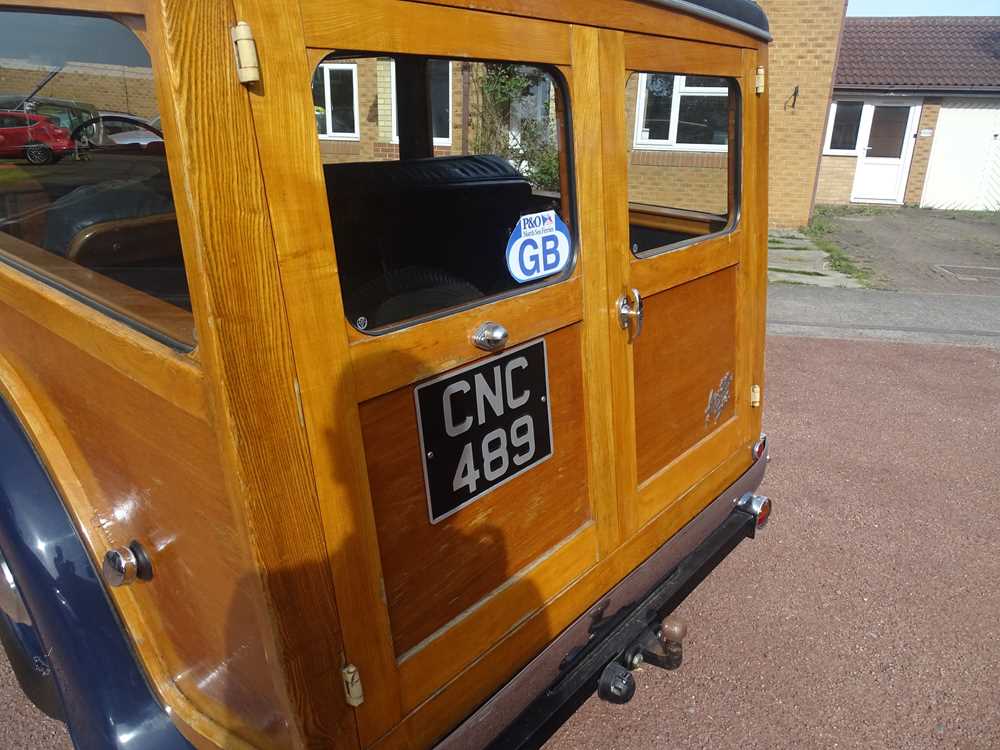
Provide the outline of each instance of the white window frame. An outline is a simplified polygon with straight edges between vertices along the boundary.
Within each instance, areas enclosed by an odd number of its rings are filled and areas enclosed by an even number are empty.
[[[452,146],[452,131],[453,123],[452,119],[453,107],[453,61],[447,59],[448,71],[448,136],[444,138],[438,137],[432,137],[434,146]],[[398,122],[396,98],[396,86],[395,61],[393,58],[390,62],[391,108],[391,143],[398,144]]]
[[[725,87],[686,86],[686,75],[674,75],[674,84],[672,97],[668,139],[650,139],[644,127],[648,73],[639,73],[636,106],[633,148],[645,150],[667,150],[724,153],[728,152],[728,145],[685,143],[677,143],[677,136],[681,98],[689,95],[728,97],[729,89]]]
[[[834,156],[859,156],[859,145],[865,124],[865,118],[871,119],[871,108],[867,101],[857,98],[845,97],[842,101],[854,103],[862,103],[862,115],[859,121],[858,131],[856,135],[855,145],[854,149],[837,149],[831,148],[831,144],[838,103],[842,100],[835,100],[831,102],[823,148],[823,155]]]
[[[319,134],[320,140],[360,141],[360,133],[359,104],[358,96],[357,63],[321,63],[320,66],[323,70],[323,79],[325,111],[325,132]],[[332,126],[332,94],[330,84],[330,70],[351,70],[352,76],[353,106],[354,120],[352,132],[334,132]]]

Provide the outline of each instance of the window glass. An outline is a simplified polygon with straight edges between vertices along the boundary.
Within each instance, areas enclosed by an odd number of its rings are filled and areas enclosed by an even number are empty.
[[[630,75],[626,83],[626,116],[628,127],[630,244],[635,254],[655,254],[685,242],[723,231],[735,217],[738,151],[730,145],[738,143],[739,90],[734,79],[719,77],[637,72]]]
[[[847,150],[854,151],[856,147],[863,107],[863,102],[839,101],[835,103],[835,114],[829,149],[838,150]]]
[[[571,204],[562,193],[569,164],[563,149],[565,123],[561,89],[552,71],[531,65],[458,61],[414,56],[329,58],[320,65],[354,65],[356,106],[362,114],[356,143],[320,142],[345,311],[350,323],[363,332],[376,332],[562,279],[572,270]]]
[[[869,136],[867,156],[881,158],[897,158],[901,156],[906,128],[910,110],[909,106],[876,106],[874,110],[871,128]]]
[[[0,259],[173,346],[189,349],[194,343],[191,307],[171,189],[149,54],[131,30],[114,20],[90,16],[0,10],[0,47],[4,59],[0,77],[0,121],[8,126],[0,134]]]

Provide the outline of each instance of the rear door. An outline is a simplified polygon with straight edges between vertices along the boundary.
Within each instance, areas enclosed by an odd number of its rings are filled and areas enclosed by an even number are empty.
[[[686,494],[724,464],[731,468],[720,472],[732,479],[733,467],[750,463],[742,449],[750,438],[751,348],[755,343],[755,309],[749,303],[753,278],[748,262],[753,227],[741,209],[751,199],[742,142],[754,133],[757,102],[752,84],[757,53],[739,48],[624,34],[624,60],[606,56],[602,62],[618,85],[610,92],[604,128],[614,136],[605,139],[606,167],[621,188],[607,190],[609,303],[615,311],[611,325],[619,495],[624,532],[626,537],[659,516],[666,531],[676,530],[700,509],[701,498]]]
[[[607,326],[584,321],[585,287],[604,284],[602,262],[587,264],[603,253],[603,231],[581,234],[580,182],[595,187],[595,170],[583,176],[575,145],[576,133],[586,131],[592,145],[600,133],[596,91],[587,92],[593,116],[570,128],[570,93],[577,85],[571,29],[565,24],[390,0],[364,3],[303,0],[301,7],[306,49],[291,50],[281,30],[290,28],[287,18],[263,3],[248,3],[241,16],[251,21],[270,76],[253,105],[281,260],[306,422],[325,515],[346,659],[359,668],[366,700],[356,709],[362,743],[374,741],[433,696],[436,708],[423,710],[411,744],[424,744],[485,698],[557,632],[546,620],[544,605],[596,563],[602,526],[615,531],[606,467],[587,431],[593,420],[584,375],[607,365],[584,356]],[[441,688],[475,662],[474,673],[441,700]],[[596,31],[584,30],[591,43],[589,86],[596,80]],[[505,337],[503,349],[491,353],[489,341]],[[480,659],[492,649],[504,651],[487,663]]]

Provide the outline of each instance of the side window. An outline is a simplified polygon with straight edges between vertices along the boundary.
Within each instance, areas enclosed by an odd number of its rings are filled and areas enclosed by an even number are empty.
[[[634,71],[626,81],[626,115],[628,139],[630,243],[635,255],[657,254],[685,243],[724,231],[735,222],[737,199],[739,154],[738,137],[739,90],[736,81],[731,78]]]
[[[317,134],[324,170],[344,306],[349,321],[357,330],[376,333],[563,279],[572,271],[572,223],[565,109],[562,82],[555,71],[527,64],[475,62],[415,56],[330,56],[317,66],[312,82]]]
[[[4,59],[0,78],[0,125],[12,122],[19,127],[0,138],[0,260],[173,347],[186,351],[194,345],[193,320],[159,115],[150,56],[133,31],[115,20],[96,16],[10,11],[0,11],[0,45]]]

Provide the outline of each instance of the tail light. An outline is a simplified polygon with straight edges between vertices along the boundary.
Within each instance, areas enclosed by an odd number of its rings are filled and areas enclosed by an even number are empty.
[[[772,508],[771,500],[766,496],[747,493],[737,502],[737,507],[753,515],[755,520],[755,525],[756,529],[760,529],[765,526],[770,516]]]
[[[752,452],[753,460],[756,461],[767,455],[767,439],[766,434],[761,433],[759,440],[754,445],[752,448]]]

